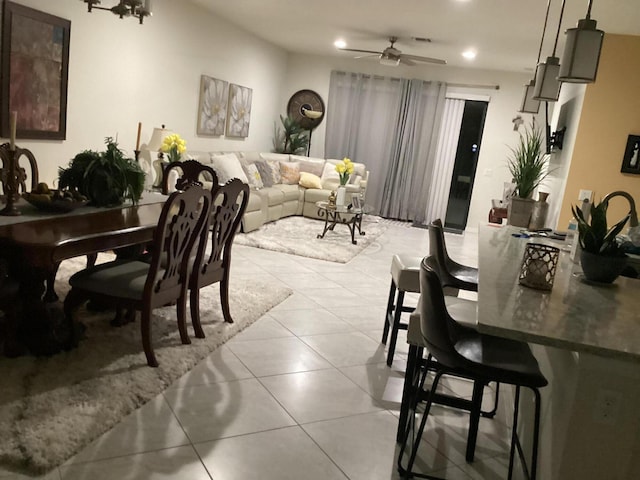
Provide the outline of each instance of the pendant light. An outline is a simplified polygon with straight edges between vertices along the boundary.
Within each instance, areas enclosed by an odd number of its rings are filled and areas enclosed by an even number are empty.
[[[524,85],[524,89],[523,96],[520,108],[517,112],[521,113],[527,113],[538,114],[541,101],[533,99],[533,92],[535,84],[535,72],[534,77],[529,83]],[[536,67],[540,60],[543,43],[547,25],[550,7],[550,0],[547,0],[547,5],[544,24],[536,63]]]
[[[562,64],[559,75],[559,79],[563,82],[580,83],[591,83],[595,81],[597,73],[600,55],[604,36],[604,32],[596,28],[597,22],[591,19],[591,10],[593,1],[589,0],[586,18],[579,20],[576,28],[571,28],[566,31],[566,42],[562,60]]]
[[[557,101],[559,97],[560,87],[560,82],[558,79],[560,68],[560,61],[556,54],[557,45],[562,21],[565,4],[565,0],[562,3],[556,36],[552,56],[548,57],[545,62],[539,63],[536,72],[536,77],[533,98],[537,100],[549,102]]]

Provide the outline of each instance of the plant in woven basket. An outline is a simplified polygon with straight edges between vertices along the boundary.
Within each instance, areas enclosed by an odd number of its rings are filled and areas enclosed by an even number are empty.
[[[139,165],[134,159],[125,157],[124,153],[118,148],[118,144],[110,137],[106,137],[105,142],[107,147],[105,151],[101,152],[86,150],[78,154],[72,159],[67,167],[59,167],[59,189],[68,188],[79,192],[89,198],[92,205],[101,207],[120,205],[125,199],[129,199],[136,205],[143,192],[145,175]]]

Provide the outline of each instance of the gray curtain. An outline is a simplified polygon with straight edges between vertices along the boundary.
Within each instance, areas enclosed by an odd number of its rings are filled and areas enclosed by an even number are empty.
[[[325,155],[329,158],[341,158],[348,155],[353,161],[365,163],[371,174],[367,190],[366,202],[374,208],[374,212],[385,217],[421,222],[429,199],[430,179],[433,167],[439,130],[439,121],[442,116],[445,86],[436,83],[333,71],[331,77],[327,115],[327,128],[325,140]]]

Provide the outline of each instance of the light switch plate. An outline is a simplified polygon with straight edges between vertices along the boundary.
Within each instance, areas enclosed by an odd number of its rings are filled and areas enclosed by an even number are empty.
[[[593,192],[590,190],[585,190],[581,189],[578,196],[578,200],[582,202],[586,199],[587,201],[591,202]]]

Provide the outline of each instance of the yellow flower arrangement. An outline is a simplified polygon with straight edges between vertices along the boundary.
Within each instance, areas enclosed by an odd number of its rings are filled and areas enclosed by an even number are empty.
[[[170,162],[180,161],[182,155],[186,150],[186,144],[185,140],[181,138],[179,134],[171,134],[164,138],[163,142],[160,149],[162,152],[167,153]]]
[[[354,166],[352,162],[349,158],[345,157],[340,163],[336,164],[335,169],[338,172],[340,180],[340,185],[346,185],[349,179],[351,174],[353,174],[354,170]]]

